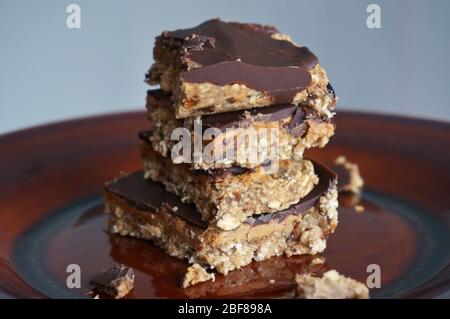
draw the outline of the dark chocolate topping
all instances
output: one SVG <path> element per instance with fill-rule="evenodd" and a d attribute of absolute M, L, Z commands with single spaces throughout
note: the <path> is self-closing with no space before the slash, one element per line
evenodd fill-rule
<path fill-rule="evenodd" d="M 182 203 L 179 197 L 165 190 L 165 189 L 160 183 L 145 180 L 143 171 L 138 171 L 128 175 L 106 185 L 106 190 L 115 194 L 141 210 L 148 211 L 156 213 L 159 209 L 163 208 L 175 215 L 180 217 L 200 227 L 206 227 L 206 224 L 200 219 L 200 215 L 197 212 L 194 205 L 190 204 Z"/>
<path fill-rule="evenodd" d="M 327 86 L 327 88 L 328 92 L 332 94 L 335 99 L 336 97 L 335 91 L 332 85 L 330 84 L 332 83 L 328 83 Z"/>
<path fill-rule="evenodd" d="M 217 128 L 223 131 L 223 132 L 228 128 L 246 127 L 249 123 L 249 121 L 259 121 L 264 122 L 277 121 L 292 117 L 290 123 L 286 126 L 293 136 L 300 137 L 306 128 L 305 119 L 308 118 L 316 118 L 323 121 L 324 120 L 329 121 L 329 119 L 323 119 L 312 109 L 308 107 L 297 106 L 290 104 L 282 104 L 280 105 L 275 105 L 259 108 L 255 108 L 251 109 L 205 115 L 201 117 L 203 129 L 204 130 L 208 128 Z M 147 95 L 152 97 L 155 101 L 154 103 L 161 102 L 170 107 L 171 105 L 170 96 L 162 92 L 162 90 L 148 90 Z M 180 126 L 182 126 L 182 120 L 180 120 Z"/>
<path fill-rule="evenodd" d="M 307 114 L 304 108 L 297 107 L 293 116 L 289 124 L 288 125 L 288 129 L 291 134 L 296 137 L 298 137 L 302 136 L 306 129 L 306 125 L 305 121 Z"/>
<path fill-rule="evenodd" d="M 229 23 L 216 19 L 205 22 L 193 28 L 176 30 L 172 32 L 164 32 L 158 40 L 175 40 L 180 42 L 184 50 L 181 59 L 186 69 L 180 76 L 186 81 L 196 83 L 208 82 L 218 85 L 223 85 L 237 83 L 244 84 L 259 91 L 263 91 L 274 99 L 274 103 L 284 103 L 292 101 L 293 96 L 307 87 L 311 81 L 311 76 L 308 71 L 319 62 L 317 57 L 305 47 L 298 47 L 291 42 L 272 38 L 272 34 L 277 33 L 276 28 L 254 24 Z M 193 65 L 197 69 L 192 69 Z"/>
<path fill-rule="evenodd" d="M 152 131 L 150 130 L 141 130 L 143 131 L 139 131 L 138 134 L 139 139 L 144 142 L 149 144 L 150 146 L 150 138 L 152 134 Z"/>
<path fill-rule="evenodd" d="M 260 121 L 264 122 L 275 121 L 290 117 L 295 112 L 298 107 L 294 105 L 284 104 L 286 105 L 277 105 L 260 108 L 255 108 L 244 111 L 237 111 L 213 114 L 202 116 L 202 124 L 204 128 L 214 127 L 223 130 L 227 128 L 241 127 L 246 125 L 242 123 L 245 122 L 246 118 L 251 117 L 256 121 Z"/>
<path fill-rule="evenodd" d="M 149 89 L 151 90 L 147 90 L 147 95 L 148 97 L 152 97 L 155 101 L 162 102 L 168 107 L 172 107 L 171 97 L 170 94 L 168 94 L 161 89 Z"/>
<path fill-rule="evenodd" d="M 341 191 L 351 185 L 351 178 L 349 170 L 342 164 L 335 164 L 331 166 L 331 169 L 335 172 L 338 177 L 338 183 L 337 188 L 338 186 L 338 191 Z"/>
<path fill-rule="evenodd" d="M 199 175 L 205 175 L 209 177 L 210 179 L 214 181 L 226 179 L 228 176 L 241 175 L 250 172 L 254 171 L 253 170 L 249 168 L 240 167 L 236 166 L 230 166 L 232 167 L 225 168 L 211 169 L 206 171 L 202 170 L 194 170 L 195 173 Z"/>
<path fill-rule="evenodd" d="M 317 57 L 313 54 L 305 47 L 298 47 L 288 41 L 272 39 L 272 34 L 279 32 L 273 27 L 267 27 L 255 24 L 228 23 L 216 18 L 205 22 L 193 28 L 176 30 L 171 32 L 164 32 L 162 38 L 172 38 L 181 41 L 189 51 L 186 57 L 187 58 L 203 66 L 215 64 L 226 61 L 235 61 L 239 59 L 244 63 L 254 65 L 276 67 L 283 66 L 288 67 L 295 66 L 305 69 L 309 69 L 318 63 Z"/>
<path fill-rule="evenodd" d="M 100 290 L 110 289 L 114 289 L 117 282 L 121 280 L 125 280 L 134 281 L 134 272 L 132 268 L 122 265 L 118 265 L 120 266 L 115 266 L 98 275 L 97 275 L 88 282 L 95 287 Z"/>
<path fill-rule="evenodd" d="M 142 171 L 138 171 L 108 184 L 105 187 L 106 191 L 113 193 L 141 210 L 156 214 L 160 208 L 164 208 L 168 212 L 202 228 L 206 228 L 207 224 L 202 220 L 194 205 L 181 202 L 179 197 L 167 191 L 158 183 L 151 181 L 145 180 Z M 337 177 L 332 171 L 318 163 L 314 162 L 315 171 L 319 178 L 319 184 L 305 197 L 298 202 L 287 209 L 273 214 L 256 215 L 248 218 L 245 222 L 250 225 L 255 225 L 268 223 L 272 221 L 281 221 L 291 214 L 302 214 L 315 205 L 321 196 L 327 192 L 330 186 Z"/>
<path fill-rule="evenodd" d="M 216 85 L 222 86 L 236 83 L 245 85 L 250 88 L 263 92 L 272 97 L 274 104 L 288 103 L 292 101 L 295 95 L 308 87 L 311 81 L 311 75 L 307 70 L 297 67 L 265 67 L 247 64 L 241 61 L 237 60 L 233 61 L 222 62 L 184 72 L 181 75 L 184 81 L 195 83 L 212 83 Z"/>

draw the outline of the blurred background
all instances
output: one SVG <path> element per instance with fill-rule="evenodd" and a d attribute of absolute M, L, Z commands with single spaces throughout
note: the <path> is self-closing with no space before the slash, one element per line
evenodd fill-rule
<path fill-rule="evenodd" d="M 143 108 L 147 86 L 142 80 L 152 61 L 153 38 L 163 30 L 191 27 L 213 17 L 220 17 L 225 20 L 234 20 L 272 24 L 291 36 L 297 43 L 307 46 L 320 58 L 340 98 L 339 109 L 346 109 L 397 114 L 450 121 L 449 91 L 450 58 L 450 0 L 419 1 L 409 0 L 386 1 L 342 0 L 338 1 L 328 0 L 229 0 L 225 1 L 203 0 L 178 1 L 174 0 L 153 1 L 145 0 L 112 1 L 108 0 L 35 0 L 0 0 L 0 133 L 40 124 L 76 117 Z M 381 7 L 381 29 L 369 29 L 366 24 L 367 16 L 366 8 L 373 2 Z M 66 24 L 68 4 L 79 4 L 81 11 L 81 29 L 69 29 Z"/>

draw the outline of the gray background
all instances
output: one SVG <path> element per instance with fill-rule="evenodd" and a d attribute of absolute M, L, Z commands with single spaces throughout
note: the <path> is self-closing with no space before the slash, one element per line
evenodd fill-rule
<path fill-rule="evenodd" d="M 188 1 L 160 0 L 156 1 L 50 0 L 29 1 L 19 0 L 0 0 L 0 133 L 58 120 L 88 115 L 134 109 L 142 109 L 147 87 L 143 82 L 144 75 L 152 61 L 153 38 L 163 30 L 193 26 L 211 17 L 220 17 L 224 19 L 274 24 L 282 31 L 291 35 L 295 41 L 311 48 L 319 57 L 340 97 L 339 109 L 353 109 L 425 117 L 448 121 L 450 117 L 449 93 L 450 55 L 450 18 L 450 0 L 418 1 L 368 1 L 358 0 L 332 1 L 266 0 Z M 66 24 L 66 6 L 74 2 L 81 6 L 82 29 L 67 29 Z M 382 29 L 368 29 L 366 25 L 366 8 L 369 3 L 378 3 L 381 7 Z"/>

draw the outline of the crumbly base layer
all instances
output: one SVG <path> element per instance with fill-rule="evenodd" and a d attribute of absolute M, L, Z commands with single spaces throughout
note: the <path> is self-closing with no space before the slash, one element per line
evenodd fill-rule
<path fill-rule="evenodd" d="M 105 209 L 110 215 L 108 228 L 110 232 L 124 236 L 130 236 L 150 240 L 165 250 L 169 255 L 187 259 L 192 263 L 215 269 L 220 273 L 225 274 L 234 269 L 241 268 L 254 260 L 261 261 L 274 256 L 286 255 L 315 254 L 322 252 L 325 248 L 327 238 L 334 230 L 338 223 L 337 206 L 337 193 L 335 185 L 327 193 L 320 198 L 316 206 L 301 214 L 292 214 L 281 220 L 274 219 L 267 223 L 254 225 L 244 223 L 236 229 L 231 231 L 224 231 L 215 227 L 203 228 L 192 224 L 173 214 L 164 207 L 159 208 L 152 212 L 142 210 L 134 206 L 126 200 L 106 191 L 105 196 Z"/>
<path fill-rule="evenodd" d="M 318 178 L 314 172 L 314 165 L 308 160 L 290 160 L 280 161 L 274 172 L 269 172 L 262 166 L 238 175 L 224 173 L 223 176 L 209 176 L 190 169 L 187 164 L 174 164 L 170 158 L 166 158 L 155 152 L 147 142 L 141 142 L 141 151 L 144 162 L 145 177 L 163 184 L 167 190 L 180 196 L 183 201 L 194 203 L 201 214 L 202 219 L 224 230 L 230 230 L 236 228 L 249 216 L 275 212 L 283 210 L 296 203 L 310 192 L 318 182 Z"/>
<path fill-rule="evenodd" d="M 205 170 L 235 166 L 253 168 L 269 161 L 277 160 L 302 159 L 305 150 L 314 147 L 324 147 L 335 133 L 335 126 L 332 122 L 322 120 L 318 118 L 306 118 L 304 133 L 298 136 L 291 133 L 286 127 L 291 119 L 290 117 L 281 120 L 265 122 L 261 121 L 251 121 L 245 126 L 226 130 L 208 140 L 202 139 L 202 148 L 207 156 L 196 157 L 194 162 L 194 149 L 192 148 L 188 157 L 179 155 L 175 152 L 173 158 L 176 163 L 188 162 L 192 163 L 193 168 Z M 171 136 L 175 129 L 182 127 L 190 130 L 191 145 L 194 145 L 194 125 L 192 120 L 179 121 L 175 118 L 172 108 L 148 97 L 147 106 L 149 119 L 153 125 L 153 132 L 150 140 L 154 149 L 164 156 L 172 157 L 172 150 L 179 141 L 172 140 Z M 249 143 L 247 137 L 255 137 Z"/>
<path fill-rule="evenodd" d="M 350 278 L 348 278 L 340 274 L 335 270 L 329 270 L 320 277 L 315 277 L 310 274 L 300 274 L 296 276 L 296 281 L 298 286 L 297 293 L 299 298 L 308 299 L 369 299 L 369 290 L 364 284 Z"/>

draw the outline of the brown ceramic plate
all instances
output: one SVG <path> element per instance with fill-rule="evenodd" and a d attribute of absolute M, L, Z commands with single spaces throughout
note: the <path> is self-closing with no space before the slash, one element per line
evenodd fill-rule
<path fill-rule="evenodd" d="M 89 288 L 89 278 L 114 264 L 123 263 L 136 268 L 137 286 L 128 298 L 203 297 L 292 297 L 294 273 L 305 271 L 322 271 L 327 268 L 334 268 L 346 275 L 365 281 L 368 275 L 366 266 L 377 263 L 381 269 L 381 288 L 371 289 L 371 297 L 426 297 L 449 296 L 450 280 L 450 124 L 387 116 L 341 112 L 337 117 L 337 133 L 327 148 L 308 152 L 309 156 L 329 163 L 337 156 L 343 154 L 359 165 L 366 184 L 361 203 L 366 208 L 362 214 L 345 205 L 352 199 L 341 197 L 340 224 L 330 241 L 325 254 L 326 265 L 312 265 L 309 256 L 272 258 L 262 263 L 254 263 L 225 277 L 219 276 L 215 283 L 204 283 L 186 290 L 180 289 L 179 284 L 187 263 L 162 254 L 161 250 L 144 241 L 110 236 L 105 232 L 105 217 L 102 213 L 101 191 L 103 183 L 115 177 L 122 171 L 129 172 L 141 168 L 137 147 L 137 131 L 148 126 L 143 113 L 129 113 L 81 119 L 29 129 L 0 137 L 0 297 L 52 297 L 73 298 L 84 297 Z M 66 266 L 77 263 L 81 268 L 81 288 L 68 289 L 66 285 Z"/>

